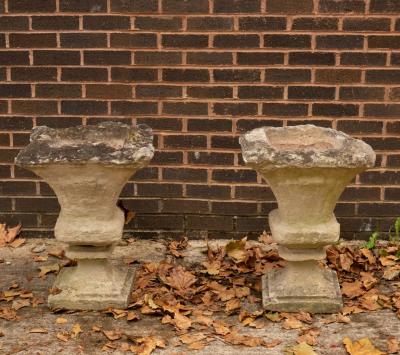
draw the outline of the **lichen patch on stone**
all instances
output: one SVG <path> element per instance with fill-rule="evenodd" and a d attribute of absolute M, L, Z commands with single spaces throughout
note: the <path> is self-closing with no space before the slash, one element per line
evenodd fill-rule
<path fill-rule="evenodd" d="M 365 168 L 374 166 L 375 162 L 375 154 L 370 146 L 361 140 L 355 139 L 342 132 L 327 128 L 318 127 L 313 125 L 297 125 L 299 126 L 281 127 L 263 127 L 255 129 L 243 135 L 240 139 L 244 161 L 250 166 L 257 166 L 262 165 L 264 169 L 275 169 L 285 167 L 300 167 L 304 168 L 319 167 Z"/>
<path fill-rule="evenodd" d="M 137 164 L 141 162 L 148 162 L 153 156 L 154 152 L 154 148 L 152 144 L 153 138 L 152 129 L 145 125 L 131 126 L 117 122 L 105 122 L 97 125 L 78 126 L 62 129 L 55 129 L 44 126 L 35 127 L 30 137 L 31 143 L 20 152 L 16 158 L 16 165 L 25 166 L 71 163 L 73 164 L 96 163 L 119 165 L 124 164 Z"/>

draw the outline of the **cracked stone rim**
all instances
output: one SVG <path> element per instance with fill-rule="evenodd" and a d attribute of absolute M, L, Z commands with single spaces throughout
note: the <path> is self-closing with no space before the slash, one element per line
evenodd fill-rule
<path fill-rule="evenodd" d="M 105 122 L 97 125 L 78 126 L 60 129 L 55 129 L 45 126 L 39 126 L 34 128 L 31 134 L 30 139 L 31 143 L 18 154 L 15 160 L 16 164 L 23 166 L 36 166 L 54 164 L 79 164 L 98 163 L 108 165 L 131 165 L 144 164 L 151 160 L 154 154 L 153 139 L 153 134 L 151 128 L 145 125 L 130 126 L 119 122 Z"/>
<path fill-rule="evenodd" d="M 246 164 L 255 167 L 266 169 L 291 168 L 289 167 L 304 168 L 320 167 L 335 168 L 339 167 L 346 168 L 366 168 L 374 166 L 375 162 L 375 154 L 371 147 L 363 141 L 353 138 L 342 132 L 327 128 L 319 127 L 312 125 L 297 125 L 299 126 L 278 127 L 266 127 L 257 128 L 245 134 L 239 139 L 242 149 L 243 158 Z"/>

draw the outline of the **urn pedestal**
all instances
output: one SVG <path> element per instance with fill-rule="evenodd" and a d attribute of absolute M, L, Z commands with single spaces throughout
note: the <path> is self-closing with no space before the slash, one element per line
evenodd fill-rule
<path fill-rule="evenodd" d="M 51 308 L 100 310 L 110 307 L 125 308 L 128 304 L 133 281 L 133 272 L 128 268 L 113 264 L 109 259 L 115 245 L 122 237 L 124 222 L 124 213 L 116 204 L 120 193 L 125 184 L 137 170 L 147 165 L 153 156 L 152 135 L 151 129 L 146 126 L 132 127 L 118 123 L 104 123 L 96 126 L 80 126 L 64 129 L 53 129 L 46 127 L 36 127 L 31 135 L 31 143 L 20 152 L 16 159 L 17 164 L 36 173 L 47 181 L 57 195 L 61 208 L 54 231 L 56 239 L 67 244 L 66 254 L 69 258 L 77 260 L 77 266 L 63 268 L 57 277 L 53 287 L 57 292 L 49 296 L 48 303 Z"/>
<path fill-rule="evenodd" d="M 260 173 L 270 186 L 278 202 L 278 209 L 271 211 L 269 215 L 269 223 L 274 241 L 278 243 L 278 251 L 281 257 L 287 261 L 286 267 L 269 271 L 263 278 L 263 304 L 266 309 L 277 311 L 323 313 L 336 313 L 342 308 L 342 300 L 336 272 L 321 266 L 320 260 L 325 258 L 325 246 L 339 241 L 340 227 L 333 213 L 336 203 L 347 184 L 358 174 L 375 163 L 375 154 L 370 146 L 341 132 L 311 125 L 302 125 L 281 128 L 263 127 L 247 133 L 240 139 L 244 161 Z"/>

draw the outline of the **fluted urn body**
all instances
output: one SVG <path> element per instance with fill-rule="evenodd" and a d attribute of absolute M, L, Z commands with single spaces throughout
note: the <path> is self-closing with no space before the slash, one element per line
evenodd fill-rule
<path fill-rule="evenodd" d="M 342 192 L 355 176 L 375 163 L 375 154 L 370 146 L 360 140 L 354 139 L 342 132 L 310 125 L 302 125 L 281 128 L 265 127 L 259 128 L 245 134 L 240 140 L 244 161 L 260 173 L 270 185 L 278 204 L 278 209 L 271 211 L 269 215 L 269 223 L 273 239 L 277 242 L 280 256 L 289 262 L 285 268 L 269 272 L 263 279 L 263 301 L 265 308 L 280 311 L 301 311 L 328 313 L 339 311 L 342 305 L 341 296 L 336 274 L 330 270 L 320 268 L 317 261 L 325 258 L 325 247 L 338 241 L 340 234 L 340 227 L 333 213 L 336 204 Z"/>
<path fill-rule="evenodd" d="M 116 204 L 120 193 L 128 179 L 139 169 L 147 165 L 153 156 L 152 133 L 150 128 L 146 126 L 133 127 L 119 123 L 104 123 L 94 126 L 80 126 L 64 129 L 52 129 L 44 126 L 36 127 L 31 135 L 31 143 L 18 154 L 16 164 L 32 171 L 46 180 L 57 195 L 61 209 L 55 228 L 55 238 L 67 244 L 67 256 L 78 260 L 77 267 L 64 268 L 58 276 L 54 287 L 62 292 L 49 296 L 49 305 L 53 308 L 78 309 L 104 309 L 110 307 L 127 307 L 132 284 L 133 274 L 129 269 L 116 267 L 108 261 L 115 245 L 122 237 L 124 222 L 124 214 Z"/>

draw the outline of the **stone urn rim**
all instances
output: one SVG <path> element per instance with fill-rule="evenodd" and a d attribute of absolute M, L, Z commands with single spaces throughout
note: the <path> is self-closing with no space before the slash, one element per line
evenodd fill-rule
<path fill-rule="evenodd" d="M 129 125 L 119 122 L 108 121 L 93 125 L 81 125 L 65 128 L 52 128 L 45 126 L 38 126 L 33 128 L 30 138 L 30 144 L 19 152 L 15 160 L 16 164 L 23 167 L 42 167 L 52 165 L 81 165 L 94 164 L 113 167 L 124 166 L 139 166 L 147 164 L 154 155 L 153 138 L 152 129 L 146 125 Z"/>
<path fill-rule="evenodd" d="M 370 146 L 361 140 L 351 137 L 343 132 L 328 128 L 308 124 L 303 125 L 280 127 L 272 127 L 266 126 L 254 129 L 246 133 L 239 138 L 242 149 L 243 158 L 246 164 L 256 169 L 271 170 L 286 168 L 296 168 L 300 169 L 317 168 L 335 168 L 362 169 L 374 167 L 376 155 Z"/>

